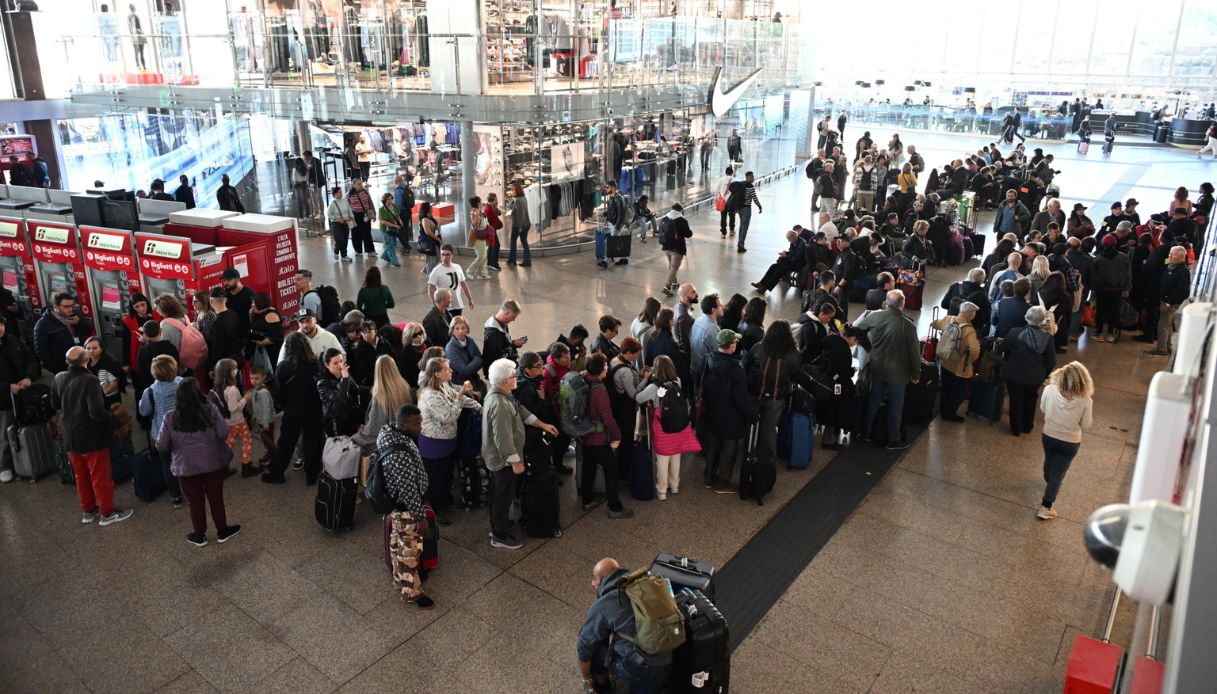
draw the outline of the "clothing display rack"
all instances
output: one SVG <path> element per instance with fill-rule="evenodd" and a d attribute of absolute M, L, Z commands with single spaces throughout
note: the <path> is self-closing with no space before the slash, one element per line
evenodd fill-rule
<path fill-rule="evenodd" d="M 488 54 L 487 79 L 489 84 L 498 84 L 516 82 L 527 82 L 533 79 L 532 65 L 534 61 L 532 34 L 536 33 L 536 19 L 533 14 L 534 4 L 531 0 L 493 0 L 485 3 L 484 9 L 486 45 Z"/>

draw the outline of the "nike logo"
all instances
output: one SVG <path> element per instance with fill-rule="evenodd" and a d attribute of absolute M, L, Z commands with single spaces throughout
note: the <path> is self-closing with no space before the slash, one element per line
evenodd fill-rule
<path fill-rule="evenodd" d="M 725 115 L 735 103 L 760 75 L 761 69 L 755 71 L 734 87 L 725 93 L 720 90 L 720 82 L 724 68 L 718 67 L 712 80 L 709 95 L 709 99 L 712 113 L 718 117 Z"/>

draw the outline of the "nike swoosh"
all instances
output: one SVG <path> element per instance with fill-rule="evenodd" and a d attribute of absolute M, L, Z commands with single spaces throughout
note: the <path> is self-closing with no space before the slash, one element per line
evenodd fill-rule
<path fill-rule="evenodd" d="M 716 116 L 720 117 L 726 114 L 745 91 L 749 89 L 761 73 L 761 69 L 756 70 L 728 92 L 723 93 L 720 88 L 720 81 L 722 76 L 723 68 L 716 69 L 709 92 L 709 99 L 712 113 Z"/>

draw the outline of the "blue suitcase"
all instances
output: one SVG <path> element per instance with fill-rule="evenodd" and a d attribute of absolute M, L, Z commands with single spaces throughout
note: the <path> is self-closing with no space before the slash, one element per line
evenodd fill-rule
<path fill-rule="evenodd" d="M 968 412 L 986 420 L 991 424 L 1000 421 L 1003 410 L 1005 391 L 1004 383 L 983 381 L 977 378 L 973 378 L 971 384 L 971 392 L 968 407 Z"/>
<path fill-rule="evenodd" d="M 814 445 L 814 417 L 800 412 L 791 412 L 790 417 L 790 452 L 787 458 L 788 468 L 796 470 L 806 469 L 811 464 Z"/>
<path fill-rule="evenodd" d="M 153 448 L 148 448 L 136 455 L 134 459 L 133 486 L 136 497 L 144 502 L 154 502 L 167 488 L 166 482 L 160 458 Z"/>

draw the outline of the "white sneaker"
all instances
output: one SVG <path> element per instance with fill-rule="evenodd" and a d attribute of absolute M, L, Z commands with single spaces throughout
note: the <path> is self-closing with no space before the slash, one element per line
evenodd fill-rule
<path fill-rule="evenodd" d="M 14 477 L 14 472 L 10 469 L 7 469 L 0 471 L 0 483 L 9 483 L 13 481 Z"/>
<path fill-rule="evenodd" d="M 100 515 L 99 510 L 95 510 L 91 512 L 82 513 L 81 524 L 88 524 L 92 523 L 98 519 Z"/>
<path fill-rule="evenodd" d="M 1055 509 L 1041 506 L 1038 510 L 1036 515 L 1038 519 L 1049 520 L 1057 517 L 1057 513 Z"/>

